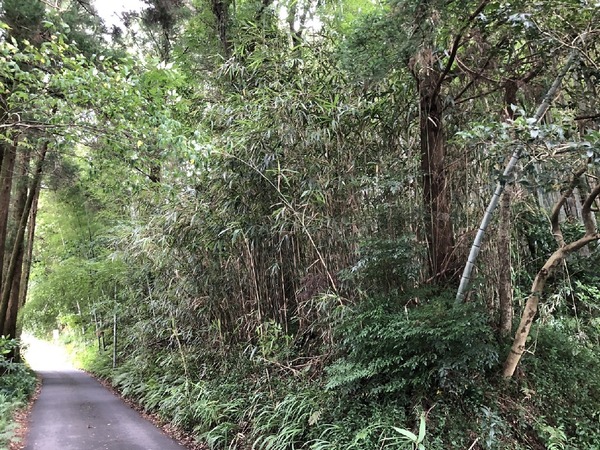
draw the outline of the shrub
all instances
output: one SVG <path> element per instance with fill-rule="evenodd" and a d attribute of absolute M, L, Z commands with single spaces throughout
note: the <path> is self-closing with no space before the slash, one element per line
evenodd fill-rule
<path fill-rule="evenodd" d="M 363 395 L 394 394 L 408 398 L 434 392 L 457 396 L 462 395 L 466 390 L 475 386 L 477 378 L 498 363 L 498 348 L 486 312 L 473 304 L 454 306 L 449 298 L 442 296 L 432 296 L 426 301 L 418 300 L 414 291 L 411 295 L 372 298 L 360 303 L 347 318 L 340 331 L 340 350 L 343 356 L 328 369 L 329 379 L 327 387 Z M 427 293 L 420 291 L 420 300 Z"/>
<path fill-rule="evenodd" d="M 537 342 L 535 354 L 523 359 L 522 369 L 525 374 L 523 390 L 528 392 L 534 405 L 543 415 L 540 435 L 550 446 L 550 438 L 557 434 L 547 432 L 559 430 L 565 434 L 571 446 L 565 448 L 600 448 L 600 429 L 598 425 L 600 418 L 600 361 L 597 348 L 590 349 L 562 331 L 559 322 L 552 325 L 539 326 L 537 330 Z"/>
<path fill-rule="evenodd" d="M 35 374 L 25 364 L 15 362 L 6 356 L 19 350 L 20 344 L 18 340 L 6 338 L 3 335 L 0 339 L 0 447 L 5 448 L 15 435 L 13 433 L 15 426 L 12 419 L 12 415 L 14 411 L 25 403 L 34 391 L 36 386 L 37 380 Z"/>
<path fill-rule="evenodd" d="M 342 274 L 343 278 L 353 282 L 361 289 L 371 292 L 386 294 L 391 292 L 413 288 L 421 270 L 420 252 L 415 244 L 415 238 L 411 236 L 402 236 L 395 239 L 371 239 L 361 243 L 359 251 L 360 256 L 356 264 Z"/>

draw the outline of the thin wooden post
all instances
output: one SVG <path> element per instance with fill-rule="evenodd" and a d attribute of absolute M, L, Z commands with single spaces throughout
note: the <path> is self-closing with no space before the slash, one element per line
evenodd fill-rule
<path fill-rule="evenodd" d="M 117 315 L 115 311 L 113 318 L 113 361 L 112 365 L 113 369 L 116 368 L 117 356 Z"/>

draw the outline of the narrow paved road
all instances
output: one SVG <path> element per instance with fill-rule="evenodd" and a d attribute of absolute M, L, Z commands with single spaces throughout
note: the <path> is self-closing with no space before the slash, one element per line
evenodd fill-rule
<path fill-rule="evenodd" d="M 182 446 L 170 438 L 128 406 L 119 398 L 86 373 L 71 368 L 59 354 L 53 360 L 48 352 L 55 350 L 49 346 L 46 351 L 36 349 L 46 360 L 39 362 L 35 361 L 36 357 L 27 356 L 28 360 L 42 377 L 42 389 L 40 395 L 33 408 L 30 418 L 25 450 L 184 450 Z"/>

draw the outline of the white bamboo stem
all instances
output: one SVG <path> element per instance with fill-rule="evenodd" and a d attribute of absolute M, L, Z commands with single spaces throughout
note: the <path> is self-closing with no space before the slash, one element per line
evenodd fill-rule
<path fill-rule="evenodd" d="M 479 253 L 485 233 L 504 189 L 507 178 L 511 175 L 521 155 L 523 147 L 519 145 L 514 151 L 509 161 L 506 166 L 501 178 L 498 182 L 495 190 L 483 217 L 469 254 L 468 260 L 465 266 L 455 300 L 456 304 L 464 301 L 469 283 L 471 278 L 471 274 Z M 573 49 L 570 54 L 568 59 L 564 66 L 559 73 L 537 109 L 535 114 L 529 122 L 533 125 L 539 122 L 548 109 L 558 90 L 563 80 L 577 57 L 578 51 Z"/>

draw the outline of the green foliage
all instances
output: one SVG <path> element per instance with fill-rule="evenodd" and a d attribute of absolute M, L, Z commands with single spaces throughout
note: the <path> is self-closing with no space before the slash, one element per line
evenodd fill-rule
<path fill-rule="evenodd" d="M 281 325 L 280 325 L 274 321 L 269 321 L 258 326 L 257 333 L 257 340 L 258 338 L 257 348 L 262 358 L 274 360 L 286 360 L 292 344 L 293 338 L 283 332 Z"/>
<path fill-rule="evenodd" d="M 6 22 L 11 28 L 11 35 L 17 39 L 30 38 L 41 32 L 42 23 L 45 16 L 45 8 L 43 4 L 34 0 L 17 1 L 13 0 L 4 0 L 0 6 L 2 14 L 2 20 Z"/>
<path fill-rule="evenodd" d="M 26 367 L 23 363 L 15 362 L 11 359 L 7 359 L 7 355 L 12 354 L 19 351 L 21 344 L 19 340 L 6 338 L 3 335 L 0 339 L 0 393 L 15 403 L 21 403 L 26 401 L 33 392 L 37 381 L 35 376 L 31 370 Z"/>
<path fill-rule="evenodd" d="M 426 428 L 426 424 L 425 415 L 423 412 L 420 417 L 419 433 L 417 435 L 408 430 L 399 428 L 397 427 L 393 427 L 394 430 L 405 438 L 407 442 L 411 444 L 414 450 L 426 450 L 423 442 L 425 438 Z"/>
<path fill-rule="evenodd" d="M 392 15 L 387 7 L 383 7 L 362 16 L 356 20 L 352 29 L 340 50 L 340 59 L 350 73 L 364 79 L 380 79 L 395 67 L 404 64 L 415 50 L 415 42 L 410 38 L 408 30 L 400 20 Z"/>
<path fill-rule="evenodd" d="M 568 448 L 575 448 L 568 445 L 568 439 L 564 431 L 564 427 L 561 425 L 556 428 L 542 423 L 537 426 L 539 432 L 542 438 L 545 443 L 548 450 L 565 450 Z"/>
<path fill-rule="evenodd" d="M 25 364 L 15 362 L 11 359 L 7 359 L 7 355 L 12 354 L 21 347 L 20 341 L 15 339 L 11 339 L 1 336 L 0 339 L 0 446 L 7 446 L 13 440 L 15 424 L 13 422 L 12 417 L 15 410 L 23 406 L 35 390 L 37 383 L 37 379 L 34 373 Z"/>
<path fill-rule="evenodd" d="M 168 351 L 152 355 L 138 351 L 112 372 L 100 371 L 112 377 L 113 384 L 126 396 L 138 401 L 143 407 L 160 415 L 163 419 L 192 432 L 199 441 L 204 442 L 212 449 L 228 449 L 249 446 L 274 450 L 286 450 L 292 448 L 309 448 L 315 450 L 344 450 L 407 449 L 411 447 L 404 435 L 395 431 L 393 427 L 402 424 L 404 416 L 402 409 L 389 405 L 383 408 L 375 403 L 368 405 L 357 405 L 351 398 L 341 400 L 337 394 L 325 392 L 319 382 L 312 381 L 298 371 L 290 384 L 289 375 L 282 371 L 279 364 L 263 360 L 249 359 L 246 352 L 230 348 L 230 353 L 211 363 L 211 368 L 200 366 L 186 376 L 181 355 Z M 99 357 L 107 367 L 109 361 L 96 352 Z M 203 362 L 213 361 L 209 355 L 204 355 Z"/>
<path fill-rule="evenodd" d="M 21 404 L 19 403 L 15 404 L 11 399 L 6 397 L 4 393 L 0 393 L 0 445 L 2 449 L 7 449 L 10 442 L 12 442 L 15 436 L 14 432 L 17 426 L 12 420 L 12 416 L 15 410 Z"/>
<path fill-rule="evenodd" d="M 412 289 L 416 285 L 421 267 L 419 250 L 415 244 L 415 239 L 410 236 L 403 236 L 396 239 L 372 239 L 365 242 L 359 249 L 359 258 L 355 265 L 345 272 L 346 278 L 356 283 L 363 290 L 367 292 L 375 292 L 388 293 L 392 291 Z"/>
<path fill-rule="evenodd" d="M 540 432 L 548 445 L 562 440 L 556 430 L 561 430 L 568 438 L 569 448 L 594 448 L 600 446 L 600 433 L 598 428 L 599 412 L 597 406 L 600 402 L 600 360 L 597 346 L 590 348 L 580 343 L 567 335 L 556 325 L 541 326 L 533 333 L 537 340 L 535 355 L 523 359 L 523 370 L 526 375 L 521 387 L 531 393 L 531 401 L 539 410 L 544 419 L 545 425 Z"/>
<path fill-rule="evenodd" d="M 253 433 L 256 437 L 252 446 L 268 450 L 280 450 L 302 448 L 303 444 L 306 439 L 308 428 L 318 420 L 320 412 L 320 405 L 313 393 L 308 392 L 297 394 L 289 394 L 275 404 L 270 407 L 264 405 L 262 411 L 258 411 L 253 420 Z"/>
<path fill-rule="evenodd" d="M 102 318 L 111 317 L 118 302 L 127 271 L 121 260 L 108 258 L 109 250 L 106 236 L 109 220 L 99 215 L 98 206 L 86 199 L 80 186 L 74 183 L 78 180 L 72 180 L 65 186 L 59 186 L 60 197 L 56 194 L 45 194 L 40 200 L 41 211 L 38 216 L 36 262 L 33 266 L 28 301 L 22 309 L 21 318 L 28 330 L 40 336 L 48 336 L 53 329 L 61 329 L 64 333 L 94 333 L 97 326 L 102 327 Z"/>
<path fill-rule="evenodd" d="M 498 350 L 488 320 L 487 314 L 474 304 L 452 307 L 447 296 L 434 296 L 430 292 L 413 292 L 403 295 L 366 299 L 357 305 L 352 313 L 347 315 L 340 333 L 340 350 L 344 356 L 328 370 L 329 376 L 328 389 L 339 389 L 360 396 L 395 395 L 406 398 L 436 392 L 443 396 L 459 396 L 471 389 L 477 389 L 477 381 L 498 364 Z"/>
<path fill-rule="evenodd" d="M 534 275 L 544 263 L 547 258 L 556 250 L 556 241 L 552 235 L 551 232 L 547 215 L 543 212 L 539 210 L 533 210 L 524 206 L 522 211 L 517 211 L 516 216 L 515 225 L 517 233 L 525 239 L 527 244 L 527 248 L 530 253 L 532 259 L 538 262 L 538 267 L 529 267 L 530 275 Z"/>
<path fill-rule="evenodd" d="M 424 225 L 418 96 L 424 73 L 449 75 L 436 89 L 442 100 L 444 135 L 457 137 L 447 142 L 445 158 L 458 259 L 480 213 L 482 200 L 515 141 L 527 143 L 523 177 L 507 181 L 554 189 L 569 165 L 557 160 L 550 171 L 546 160 L 561 154 L 578 164 L 583 153 L 594 159 L 597 136 L 588 132 L 586 148 L 577 134 L 598 124 L 571 120 L 577 110 L 597 111 L 595 51 L 585 56 L 545 126 L 530 127 L 525 117 L 569 47 L 594 39 L 574 39 L 581 29 L 594 30 L 592 2 L 488 2 L 483 13 L 466 23 L 477 2 L 408 1 L 379 4 L 354 0 L 337 6 L 292 1 L 287 4 L 326 26 L 305 40 L 278 24 L 280 2 L 231 2 L 226 22 L 217 25 L 211 3 L 196 0 L 190 21 L 178 22 L 180 12 L 154 2 L 144 17 L 155 35 L 138 36 L 143 43 L 158 37 L 160 60 L 143 55 L 144 63 L 116 57 L 84 36 L 95 21 L 79 21 L 76 7 L 64 14 L 72 25 L 45 23 L 46 43 L 12 42 L 6 30 L 0 43 L 0 92 L 7 105 L 7 115 L 60 130 L 53 141 L 60 153 L 49 160 L 53 173 L 44 185 L 57 193 L 42 197 L 30 297 L 23 315 L 24 325 L 44 334 L 56 326 L 69 329 L 82 365 L 109 379 L 127 396 L 215 448 L 342 450 L 475 448 L 502 449 L 596 445 L 592 408 L 597 403 L 595 380 L 576 395 L 587 371 L 598 372 L 593 351 L 598 343 L 596 259 L 578 261 L 571 283 L 551 279 L 557 293 L 539 321 L 554 326 L 557 339 L 539 337 L 538 352 L 551 351 L 547 359 L 530 358 L 525 369 L 529 401 L 494 384 L 500 351 L 490 324 L 495 298 L 486 298 L 488 309 L 472 304 L 453 307 L 454 293 L 414 289 L 427 278 L 423 243 L 429 239 Z M 515 291 L 526 291 L 539 262 L 556 248 L 545 215 L 536 205 L 514 206 Z M 104 326 L 118 312 L 118 366 L 113 370 L 109 352 L 98 352 L 92 332 Z M 505 104 L 511 80 L 517 84 L 516 107 Z M 480 285 L 495 293 L 495 278 L 482 272 Z M 564 234 L 569 239 L 582 233 L 580 225 L 568 223 Z M 230 43 L 224 50 L 216 30 L 221 24 Z M 515 112 L 514 124 L 504 124 L 503 109 Z M 6 122 L 0 138 L 10 140 L 13 124 Z M 458 58 L 446 68 L 455 41 Z M 24 2 L 42 14 L 41 3 Z M 579 367 L 568 374 L 566 361 Z"/>

